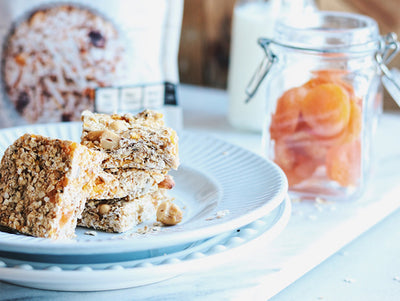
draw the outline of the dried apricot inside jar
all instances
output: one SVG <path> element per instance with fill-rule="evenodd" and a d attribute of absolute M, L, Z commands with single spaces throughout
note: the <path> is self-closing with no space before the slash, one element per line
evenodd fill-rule
<path fill-rule="evenodd" d="M 301 103 L 301 111 L 303 119 L 315 134 L 316 135 L 324 137 L 329 137 L 337 135 L 347 126 L 350 116 L 350 103 L 349 96 L 344 88 L 342 88 L 339 84 L 333 83 L 325 83 L 316 86 L 308 91 Z"/>
<path fill-rule="evenodd" d="M 273 120 L 270 127 L 272 137 L 279 137 L 285 135 L 292 134 L 295 130 L 297 126 L 301 109 L 301 102 L 305 95 L 307 90 L 300 87 L 296 88 L 293 88 L 283 93 L 283 94 L 279 99 L 277 105 L 275 114 L 273 116 Z"/>
<path fill-rule="evenodd" d="M 290 188 L 308 180 L 312 179 L 317 169 L 324 170 L 327 178 L 344 187 L 357 184 L 360 174 L 361 151 L 360 136 L 362 126 L 361 109 L 359 102 L 352 95 L 353 90 L 350 85 L 340 81 L 337 76 L 338 70 L 319 70 L 314 77 L 301 86 L 287 90 L 278 98 L 275 111 L 272 115 L 269 128 L 270 138 L 274 143 L 274 160 L 283 170 L 287 176 Z"/>

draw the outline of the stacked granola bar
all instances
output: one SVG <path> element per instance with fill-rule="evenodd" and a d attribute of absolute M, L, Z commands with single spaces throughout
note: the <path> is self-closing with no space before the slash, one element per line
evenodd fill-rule
<path fill-rule="evenodd" d="M 158 207 L 157 219 L 167 224 L 175 224 L 181 220 L 182 214 L 171 201 L 166 192 L 174 186 L 173 178 L 167 174 L 170 169 L 175 169 L 179 166 L 177 133 L 164 125 L 161 114 L 150 111 L 145 111 L 137 115 L 108 115 L 86 112 L 82 115 L 83 125 L 81 144 L 37 135 L 26 134 L 16 140 L 5 152 L 0 164 L 0 225 L 13 229 L 25 234 L 56 239 L 74 237 L 76 225 L 112 232 L 124 232 L 139 223 L 155 216 Z"/>
<path fill-rule="evenodd" d="M 89 200 L 78 222 L 79 225 L 111 232 L 122 232 L 155 215 L 158 206 L 161 202 L 170 200 L 166 194 L 166 190 L 173 188 L 174 184 L 172 177 L 167 174 L 170 169 L 175 169 L 179 166 L 178 147 L 178 138 L 175 131 L 165 126 L 161 114 L 150 110 L 146 110 L 134 116 L 130 114 L 118 115 L 97 114 L 87 111 L 82 113 L 83 127 L 81 139 L 81 144 L 93 150 L 100 152 L 106 156 L 101 165 L 105 172 L 116 176 L 121 184 L 119 196 L 109 197 L 94 197 Z M 127 189 L 128 185 L 123 183 L 135 183 L 135 189 Z"/>

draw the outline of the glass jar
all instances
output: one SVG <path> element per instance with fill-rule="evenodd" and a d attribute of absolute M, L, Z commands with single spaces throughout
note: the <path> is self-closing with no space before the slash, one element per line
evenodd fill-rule
<path fill-rule="evenodd" d="M 248 88 L 250 97 L 267 73 L 267 117 L 263 132 L 263 143 L 266 155 L 280 166 L 287 176 L 291 194 L 303 198 L 315 198 L 338 199 L 355 198 L 362 193 L 369 176 L 372 158 L 372 142 L 379 114 L 382 110 L 383 97 L 380 74 L 385 65 L 397 52 L 399 45 L 394 35 L 390 35 L 385 38 L 380 36 L 377 23 L 371 18 L 356 14 L 333 12 L 317 12 L 296 18 L 286 19 L 276 24 L 274 39 L 260 39 L 259 43 L 264 49 L 266 57 Z"/>

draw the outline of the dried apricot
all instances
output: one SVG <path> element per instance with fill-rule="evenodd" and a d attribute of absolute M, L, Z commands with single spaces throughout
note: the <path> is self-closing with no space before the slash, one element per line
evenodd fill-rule
<path fill-rule="evenodd" d="M 317 78 L 313 78 L 306 82 L 303 86 L 304 87 L 308 89 L 312 89 L 319 85 L 328 83 L 330 82 L 327 78 L 319 77 L 315 77 Z"/>
<path fill-rule="evenodd" d="M 362 124 L 362 114 L 360 106 L 357 100 L 352 100 L 351 103 L 351 110 L 349 122 L 344 134 L 343 143 L 349 142 L 358 138 L 361 132 Z"/>
<path fill-rule="evenodd" d="M 296 154 L 296 162 L 292 169 L 290 170 L 284 170 L 285 173 L 288 179 L 289 187 L 292 187 L 312 177 L 313 174 L 318 166 L 318 164 L 311 158 L 301 154 Z"/>
<path fill-rule="evenodd" d="M 333 82 L 339 85 L 344 89 L 345 89 L 349 96 L 351 98 L 355 96 L 355 93 L 352 85 L 340 79 L 337 79 L 337 80 Z"/>
<path fill-rule="evenodd" d="M 317 78 L 325 78 L 331 81 L 337 79 L 341 78 L 345 75 L 349 73 L 347 70 L 337 69 L 322 69 L 318 70 L 313 70 L 311 73 Z"/>
<path fill-rule="evenodd" d="M 318 166 L 317 162 L 312 158 L 311 158 L 292 147 L 286 142 L 282 139 L 276 141 L 274 149 L 275 151 L 275 157 L 274 161 L 280 166 L 286 175 L 288 179 L 289 185 L 291 187 L 302 182 L 307 179 L 310 178 Z"/>
<path fill-rule="evenodd" d="M 274 160 L 283 170 L 287 176 L 290 188 L 312 177 L 317 168 L 325 165 L 328 178 L 344 186 L 355 185 L 360 175 L 361 163 L 361 147 L 359 138 L 361 133 L 362 121 L 361 100 L 355 96 L 354 89 L 345 79 L 347 71 L 343 70 L 320 70 L 312 72 L 314 77 L 300 87 L 293 88 L 285 92 L 277 101 L 276 112 L 272 116 L 270 128 L 271 139 L 275 140 L 274 151 Z"/>
<path fill-rule="evenodd" d="M 276 163 L 284 170 L 291 170 L 294 166 L 296 162 L 295 161 L 295 153 L 293 149 L 289 148 L 285 141 L 282 139 L 277 139 L 274 146 L 275 162 Z"/>
<path fill-rule="evenodd" d="M 347 91 L 350 97 L 354 97 L 354 91 L 353 86 L 344 80 L 343 78 L 347 73 L 348 75 L 348 71 L 344 70 L 336 69 L 324 69 L 322 70 L 318 70 L 312 71 L 312 73 L 315 77 L 305 84 L 306 85 L 311 88 L 314 87 L 319 84 L 328 83 L 335 83 L 339 85 Z"/>
<path fill-rule="evenodd" d="M 273 113 L 270 127 L 271 139 L 277 139 L 281 136 L 290 134 L 294 132 L 296 128 L 298 121 L 300 113 L 301 103 L 304 97 L 307 93 L 307 90 L 301 87 L 297 87 L 288 90 L 278 99 L 275 114 Z"/>
<path fill-rule="evenodd" d="M 326 169 L 327 175 L 330 179 L 335 181 L 344 186 L 356 185 L 361 173 L 361 144 L 359 138 L 349 143 L 347 143 L 334 147 L 328 151 L 326 162 Z"/>
<path fill-rule="evenodd" d="M 341 133 L 337 135 L 332 137 L 324 138 L 323 141 L 327 142 L 329 141 L 331 146 L 343 144 L 348 143 L 354 140 L 359 138 L 361 132 L 362 124 L 362 115 L 361 108 L 357 99 L 351 99 L 350 104 L 351 108 L 349 121 L 347 126 Z"/>
<path fill-rule="evenodd" d="M 347 73 L 342 70 L 334 70 L 327 69 L 323 70 L 318 70 L 312 71 L 313 77 L 307 82 L 303 85 L 305 87 L 311 89 L 319 85 L 329 83 L 337 83 L 341 81 L 341 76 L 345 75 L 345 73 Z"/>
<path fill-rule="evenodd" d="M 300 121 L 296 130 L 293 134 L 285 138 L 288 146 L 294 149 L 298 153 L 302 154 L 309 157 L 314 160 L 320 164 L 324 164 L 326 155 L 327 149 L 336 143 L 330 138 L 322 138 L 314 135 L 310 127 L 304 122 Z"/>
<path fill-rule="evenodd" d="M 325 83 L 317 86 L 311 89 L 306 95 L 302 102 L 301 111 L 303 119 L 312 129 L 315 134 L 323 137 L 327 137 L 339 134 L 348 124 L 350 116 L 350 103 L 349 96 L 345 90 L 340 85 L 332 83 Z"/>

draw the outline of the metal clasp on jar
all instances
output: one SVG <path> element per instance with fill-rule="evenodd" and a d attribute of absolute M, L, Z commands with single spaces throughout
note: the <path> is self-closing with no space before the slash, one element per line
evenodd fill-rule
<path fill-rule="evenodd" d="M 389 70 L 387 65 L 396 55 L 400 50 L 400 44 L 395 33 L 391 33 L 381 38 L 380 49 L 375 55 L 375 58 L 378 65 L 383 74 L 382 81 L 385 87 L 395 101 L 400 107 L 400 72 L 396 69 Z"/>
<path fill-rule="evenodd" d="M 269 47 L 270 44 L 274 41 L 270 39 L 260 38 L 258 41 L 259 45 L 263 48 L 265 53 L 265 57 L 257 69 L 255 73 L 251 79 L 246 89 L 246 93 L 248 97 L 247 97 L 245 101 L 246 103 L 250 101 L 257 91 L 261 83 L 264 79 L 273 65 L 277 60 L 277 56 L 273 53 Z"/>

